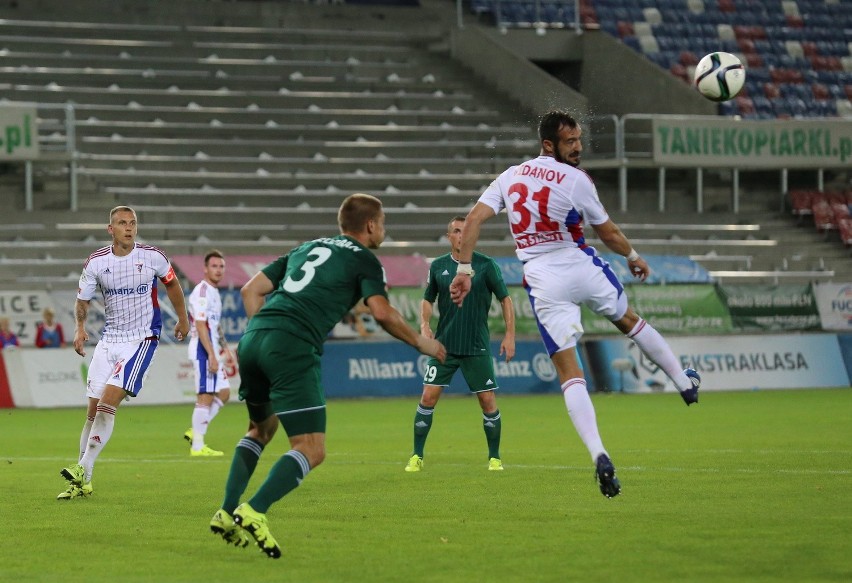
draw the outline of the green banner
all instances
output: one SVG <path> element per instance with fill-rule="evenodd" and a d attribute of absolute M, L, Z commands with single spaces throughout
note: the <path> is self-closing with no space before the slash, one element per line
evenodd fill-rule
<path fill-rule="evenodd" d="M 719 293 L 729 310 L 734 327 L 746 331 L 777 331 L 820 330 L 821 323 L 816 300 L 811 284 L 795 284 L 761 285 L 719 285 Z"/>
<path fill-rule="evenodd" d="M 707 335 L 728 333 L 732 331 L 731 317 L 713 285 L 705 284 L 698 285 L 665 285 L 653 286 L 633 285 L 626 288 L 630 305 L 635 311 L 661 333 Z M 622 334 L 610 321 L 596 315 L 588 307 L 582 306 L 582 324 L 586 334 Z"/>
<path fill-rule="evenodd" d="M 654 162 L 664 166 L 716 167 L 747 168 L 751 167 L 776 168 L 848 167 L 852 160 L 852 122 L 841 120 L 739 120 L 731 118 L 712 119 L 701 117 L 660 116 L 653 119 Z"/>
<path fill-rule="evenodd" d="M 662 333 L 721 334 L 732 332 L 731 319 L 714 286 L 706 284 L 689 285 L 647 286 L 628 286 L 627 291 L 631 306 L 644 318 Z M 539 331 L 525 290 L 518 286 L 509 286 L 509 293 L 513 300 L 516 323 L 516 336 L 539 337 Z M 389 295 L 391 303 L 414 328 L 419 329 L 419 316 L 423 288 L 399 287 L 390 290 Z M 611 322 L 596 315 L 584 306 L 582 310 L 582 324 L 587 334 L 621 334 Z M 499 337 L 505 330 L 500 302 L 493 298 L 489 316 L 489 325 L 492 335 Z M 437 304 L 434 308 L 433 331 L 437 325 Z"/>

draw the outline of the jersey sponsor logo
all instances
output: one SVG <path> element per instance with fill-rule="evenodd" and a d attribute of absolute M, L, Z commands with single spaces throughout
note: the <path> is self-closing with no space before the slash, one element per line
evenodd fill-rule
<path fill-rule="evenodd" d="M 367 380 L 388 379 L 415 378 L 419 376 L 415 370 L 415 363 L 408 361 L 398 362 L 381 362 L 375 358 L 349 358 L 349 378 Z"/>
<path fill-rule="evenodd" d="M 518 248 L 527 248 L 538 244 L 564 240 L 563 233 L 559 232 L 548 232 L 546 233 L 536 233 L 520 235 L 516 237 L 516 243 Z"/>
<path fill-rule="evenodd" d="M 133 288 L 106 288 L 103 293 L 107 296 L 123 296 L 136 294 L 143 295 L 149 293 L 150 289 L 149 284 L 145 283 Z"/>

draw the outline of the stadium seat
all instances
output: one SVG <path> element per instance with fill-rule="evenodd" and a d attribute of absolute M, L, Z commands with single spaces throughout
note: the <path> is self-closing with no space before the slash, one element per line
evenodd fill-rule
<path fill-rule="evenodd" d="M 828 200 L 827 196 L 823 193 L 817 193 L 812 199 L 812 209 L 814 220 L 814 224 L 818 232 L 825 232 L 837 229 L 837 225 L 834 218 L 834 214 Z"/>
<path fill-rule="evenodd" d="M 839 220 L 838 225 L 838 230 L 841 240 L 844 245 L 848 247 L 852 247 L 852 217 L 844 217 Z"/>
<path fill-rule="evenodd" d="M 800 217 L 813 214 L 812 205 L 812 201 L 814 197 L 814 192 L 807 190 L 798 189 L 789 192 L 792 214 Z"/>

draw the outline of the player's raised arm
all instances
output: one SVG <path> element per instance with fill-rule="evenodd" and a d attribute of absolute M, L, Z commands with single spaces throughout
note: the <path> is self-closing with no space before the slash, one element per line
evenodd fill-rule
<path fill-rule="evenodd" d="M 495 215 L 494 209 L 478 201 L 468 214 L 464 222 L 461 239 L 461 249 L 459 255 L 459 262 L 457 273 L 450 286 L 450 295 L 454 303 L 461 306 L 464 298 L 470 291 L 472 271 L 471 264 L 473 253 L 481 231 L 481 225 Z"/>

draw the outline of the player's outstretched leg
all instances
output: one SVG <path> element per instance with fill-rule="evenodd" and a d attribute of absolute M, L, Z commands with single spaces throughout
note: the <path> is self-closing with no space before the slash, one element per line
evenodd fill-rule
<path fill-rule="evenodd" d="M 231 514 L 223 509 L 219 509 L 214 515 L 210 522 L 210 528 L 213 533 L 221 536 L 226 543 L 235 545 L 240 548 L 244 548 L 248 546 L 252 540 L 251 536 L 241 527 L 235 522 Z"/>
<path fill-rule="evenodd" d="M 256 511 L 247 503 L 243 503 L 236 508 L 233 514 L 234 522 L 250 533 L 255 540 L 260 549 L 271 558 L 280 558 L 281 554 L 281 549 L 277 542 L 271 534 L 269 530 L 266 515 Z"/>
<path fill-rule="evenodd" d="M 698 403 L 698 395 L 701 382 L 701 378 L 697 371 L 691 368 L 684 369 L 684 374 L 689 378 L 692 384 L 692 388 L 680 392 L 680 394 L 687 406 L 691 405 L 693 403 Z"/>
<path fill-rule="evenodd" d="M 608 455 L 603 453 L 598 456 L 596 463 L 596 477 L 602 494 L 608 498 L 616 497 L 621 491 L 620 481 L 615 477 L 615 469 Z"/>

